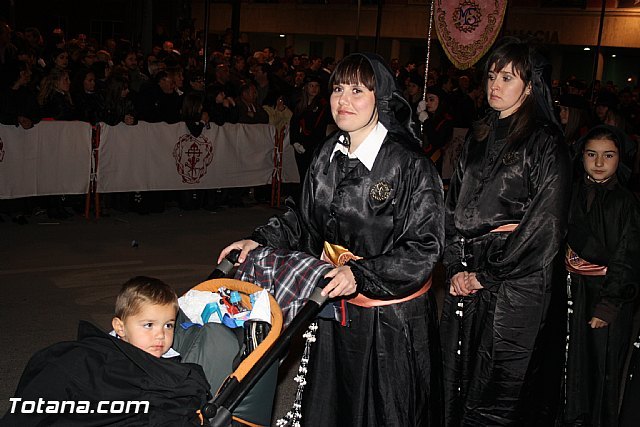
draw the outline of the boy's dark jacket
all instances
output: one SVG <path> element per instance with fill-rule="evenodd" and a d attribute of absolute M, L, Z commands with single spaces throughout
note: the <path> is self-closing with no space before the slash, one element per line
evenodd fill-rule
<path fill-rule="evenodd" d="M 149 401 L 149 409 L 147 413 L 96 414 L 50 414 L 44 413 L 18 414 L 21 402 L 16 404 L 16 413 L 12 414 L 10 409 L 0 422 L 1 426 L 100 426 L 107 425 L 130 426 L 183 426 L 200 425 L 196 411 L 205 404 L 209 386 L 200 366 L 193 364 L 181 364 L 174 360 L 157 358 L 125 342 L 103 332 L 88 322 L 80 321 L 77 341 L 57 343 L 36 353 L 28 363 L 22 375 L 14 397 L 37 403 L 41 397 L 44 401 L 91 401 L 91 410 L 97 409 L 98 401 L 131 401 Z"/>

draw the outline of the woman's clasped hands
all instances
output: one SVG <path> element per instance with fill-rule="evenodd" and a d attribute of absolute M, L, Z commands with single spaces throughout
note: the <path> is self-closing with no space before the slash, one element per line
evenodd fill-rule
<path fill-rule="evenodd" d="M 467 296 L 471 294 L 475 294 L 479 290 L 484 288 L 477 279 L 475 272 L 462 271 L 456 274 L 451 278 L 450 285 L 450 294 L 456 296 Z"/>

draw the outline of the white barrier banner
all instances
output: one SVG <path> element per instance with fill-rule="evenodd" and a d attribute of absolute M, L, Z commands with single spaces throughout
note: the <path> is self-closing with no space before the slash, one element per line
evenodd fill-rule
<path fill-rule="evenodd" d="M 287 183 L 300 183 L 300 178 L 296 163 L 295 156 L 295 151 L 290 143 L 290 133 L 287 127 L 283 144 L 282 167 L 282 182 Z"/>
<path fill-rule="evenodd" d="M 87 122 L 65 121 L 52 122 L 44 121 L 28 130 L 13 126 L 0 125 L 0 199 L 48 195 L 73 194 L 82 194 L 88 192 L 91 170 L 91 142 L 92 128 Z"/>
<path fill-rule="evenodd" d="M 192 136 L 184 123 L 171 124 L 139 122 L 135 127 L 122 124 L 112 127 L 102 123 L 98 168 L 98 193 L 133 191 L 170 190 L 240 187 L 266 184 L 270 182 L 273 170 L 273 156 L 275 128 L 269 125 L 226 124 L 222 126 L 212 125 L 197 138 Z M 293 153 L 286 153 L 284 161 L 283 182 L 298 182 L 298 176 Z M 285 152 L 294 150 L 286 140 Z"/>

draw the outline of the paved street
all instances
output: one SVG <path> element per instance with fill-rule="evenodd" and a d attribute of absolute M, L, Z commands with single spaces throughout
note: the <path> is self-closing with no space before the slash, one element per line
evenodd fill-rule
<path fill-rule="evenodd" d="M 111 216 L 88 221 L 78 215 L 67 221 L 51 221 L 44 215 L 29 218 L 29 224 L 22 226 L 11 222 L 5 215 L 0 226 L 0 318 L 4 327 L 0 335 L 0 415 L 5 413 L 25 364 L 34 352 L 56 342 L 75 339 L 77 324 L 80 319 L 88 320 L 105 329 L 109 329 L 115 297 L 122 283 L 134 275 L 155 276 L 174 286 L 179 295 L 204 279 L 212 270 L 219 252 L 227 243 L 243 237 L 277 211 L 264 204 L 244 208 L 229 208 L 219 213 L 204 211 L 181 211 L 174 207 L 161 214 L 143 215 L 114 212 Z M 282 382 L 278 395 L 276 416 L 291 405 L 293 384 L 286 366 L 281 370 Z"/>

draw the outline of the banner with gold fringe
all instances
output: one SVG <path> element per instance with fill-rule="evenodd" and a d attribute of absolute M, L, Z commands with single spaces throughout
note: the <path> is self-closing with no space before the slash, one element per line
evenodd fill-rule
<path fill-rule="evenodd" d="M 437 3 L 434 20 L 438 37 L 447 56 L 458 69 L 467 69 L 471 67 L 488 51 L 495 41 L 500 31 L 503 22 L 507 4 L 507 0 L 433 0 Z"/>

